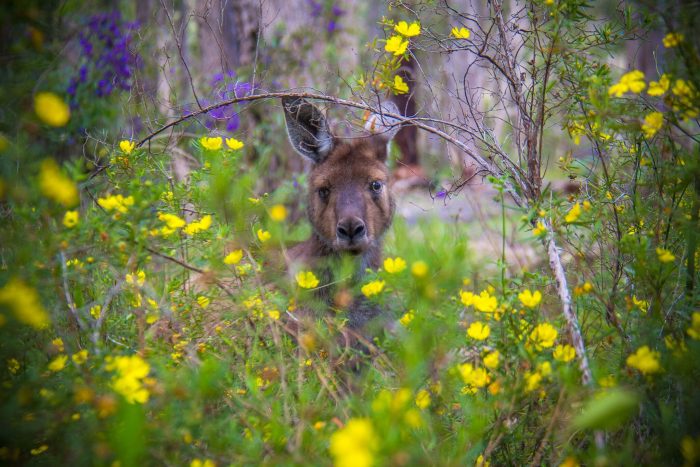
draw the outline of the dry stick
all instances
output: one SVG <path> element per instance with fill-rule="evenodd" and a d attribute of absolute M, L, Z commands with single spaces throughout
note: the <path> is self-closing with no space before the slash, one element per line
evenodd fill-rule
<path fill-rule="evenodd" d="M 67 274 L 66 261 L 65 255 L 62 250 L 59 254 L 59 260 L 61 265 L 64 293 L 66 301 L 72 316 L 78 326 L 79 330 L 83 330 L 85 326 L 80 317 L 78 313 L 77 309 L 70 293 Z"/>

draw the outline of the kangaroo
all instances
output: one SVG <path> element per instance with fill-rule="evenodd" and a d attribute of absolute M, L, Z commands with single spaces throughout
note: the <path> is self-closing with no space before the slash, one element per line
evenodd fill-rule
<path fill-rule="evenodd" d="M 399 129 L 398 122 L 382 115 L 374 114 L 368 118 L 366 128 L 372 134 L 367 137 L 344 140 L 333 135 L 323 114 L 318 108 L 301 98 L 282 98 L 289 141 L 297 153 L 313 162 L 308 179 L 307 215 L 312 227 L 312 237 L 288 250 L 288 260 L 294 265 L 312 266 L 322 264 L 323 259 L 339 258 L 343 255 L 351 255 L 357 262 L 356 279 L 361 278 L 366 268 L 379 269 L 381 262 L 383 237 L 391 224 L 395 208 L 395 203 L 389 188 L 389 171 L 386 164 L 388 152 L 387 145 Z M 360 329 L 381 311 L 362 297 L 354 298 L 348 312 L 348 324 L 351 328 Z M 397 114 L 398 110 L 393 103 L 388 102 L 382 106 L 382 110 Z"/>

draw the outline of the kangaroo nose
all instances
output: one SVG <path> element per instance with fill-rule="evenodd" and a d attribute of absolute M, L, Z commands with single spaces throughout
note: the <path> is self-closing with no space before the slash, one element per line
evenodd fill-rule
<path fill-rule="evenodd" d="M 366 233 L 365 223 L 360 219 L 356 217 L 349 217 L 351 218 L 344 219 L 337 223 L 337 235 L 338 239 L 346 241 L 349 243 L 364 237 Z"/>

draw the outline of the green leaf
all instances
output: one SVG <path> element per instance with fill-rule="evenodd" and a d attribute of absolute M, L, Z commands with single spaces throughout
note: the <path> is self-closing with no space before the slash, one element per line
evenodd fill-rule
<path fill-rule="evenodd" d="M 619 389 L 614 389 L 598 393 L 593 399 L 589 401 L 583 412 L 574 419 L 573 423 L 573 427 L 578 430 L 593 429 L 603 429 L 608 430 L 617 428 L 629 418 L 637 409 L 639 401 L 638 395 L 630 391 Z"/>

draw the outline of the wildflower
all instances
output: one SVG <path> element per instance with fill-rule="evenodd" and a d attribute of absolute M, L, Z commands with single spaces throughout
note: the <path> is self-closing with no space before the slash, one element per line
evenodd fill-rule
<path fill-rule="evenodd" d="M 244 143 L 234 138 L 226 138 L 225 140 L 226 144 L 229 148 L 230 149 L 235 151 L 244 147 Z"/>
<path fill-rule="evenodd" d="M 580 203 L 577 202 L 574 206 L 570 209 L 565 218 L 566 223 L 572 223 L 576 221 L 579 217 L 581 215 L 582 211 Z"/>
<path fill-rule="evenodd" d="M 547 229 L 543 223 L 539 221 L 538 220 L 536 226 L 533 230 L 533 236 L 534 234 L 537 238 L 538 237 L 546 233 Z"/>
<path fill-rule="evenodd" d="M 649 306 L 649 302 L 645 300 L 639 299 L 634 294 L 632 297 L 632 303 L 637 307 L 644 313 L 647 313 Z"/>
<path fill-rule="evenodd" d="M 385 258 L 383 265 L 386 272 L 391 274 L 398 273 L 402 272 L 407 266 L 406 261 L 399 257 L 394 258 Z"/>
<path fill-rule="evenodd" d="M 48 314 L 41 304 L 39 296 L 35 289 L 27 285 L 20 279 L 13 278 L 0 289 L 0 304 L 5 304 L 12 310 L 17 320 L 36 329 L 42 329 L 47 328 L 50 322 L 50 318 Z"/>
<path fill-rule="evenodd" d="M 620 97 L 627 92 L 640 93 L 646 87 L 646 83 L 644 81 L 644 73 L 638 70 L 634 70 L 623 75 L 618 83 L 611 86 L 608 90 L 608 94 L 611 96 Z"/>
<path fill-rule="evenodd" d="M 565 363 L 570 361 L 574 358 L 576 354 L 575 349 L 571 346 L 567 344 L 563 345 L 556 345 L 553 355 L 554 359 Z"/>
<path fill-rule="evenodd" d="M 491 380 L 490 376 L 488 374 L 484 368 L 476 368 L 470 373 L 467 384 L 468 384 L 475 388 L 482 388 L 486 386 Z"/>
<path fill-rule="evenodd" d="M 240 262 L 243 256 L 243 251 L 240 249 L 231 252 L 223 259 L 224 263 L 228 265 L 234 265 Z"/>
<path fill-rule="evenodd" d="M 656 248 L 656 252 L 659 260 L 660 262 L 665 263 L 671 262 L 675 260 L 675 255 L 672 254 L 669 250 L 661 248 Z"/>
<path fill-rule="evenodd" d="M 145 271 L 139 270 L 135 273 L 126 274 L 125 279 L 128 284 L 133 285 L 138 285 L 139 287 L 143 286 L 145 282 L 146 276 Z"/>
<path fill-rule="evenodd" d="M 465 306 L 470 306 L 474 304 L 474 299 L 475 295 L 471 292 L 464 291 L 460 291 L 460 299 L 461 303 Z"/>
<path fill-rule="evenodd" d="M 660 356 L 659 352 L 653 351 L 647 346 L 642 346 L 634 353 L 629 356 L 626 360 L 627 365 L 638 370 L 645 375 L 658 372 L 662 369 L 661 368 L 659 360 Z"/>
<path fill-rule="evenodd" d="M 521 303 L 525 306 L 529 308 L 534 308 L 541 302 L 542 296 L 541 292 L 537 290 L 534 293 L 529 290 L 525 290 L 519 294 L 518 297 Z"/>
<path fill-rule="evenodd" d="M 417 261 L 412 264 L 411 269 L 411 273 L 417 278 L 423 278 L 427 276 L 429 268 L 427 264 L 423 261 Z"/>
<path fill-rule="evenodd" d="M 281 315 L 280 316 L 280 312 L 277 310 L 271 310 L 267 311 L 267 315 L 272 319 L 275 320 L 279 320 Z"/>
<path fill-rule="evenodd" d="M 400 34 L 406 37 L 413 37 L 419 35 L 421 31 L 421 27 L 419 22 L 414 22 L 409 25 L 406 21 L 400 21 L 396 26 L 395 24 L 394 30 Z"/>
<path fill-rule="evenodd" d="M 415 403 L 418 408 L 422 410 L 430 406 L 431 402 L 431 398 L 430 394 L 427 390 L 423 389 L 418 392 L 418 393 L 415 399 Z"/>
<path fill-rule="evenodd" d="M 385 47 L 385 51 L 390 52 L 394 54 L 394 56 L 399 56 L 403 55 L 406 51 L 409 44 L 409 40 L 405 40 L 399 35 L 394 35 L 387 40 Z"/>
<path fill-rule="evenodd" d="M 681 441 L 681 452 L 685 460 L 684 467 L 693 466 L 700 462 L 700 436 L 696 437 L 694 441 L 691 436 L 685 435 Z"/>
<path fill-rule="evenodd" d="M 534 344 L 538 351 L 544 348 L 549 348 L 553 346 L 558 334 L 557 330 L 549 323 L 541 323 L 531 333 L 529 337 L 531 342 Z"/>
<path fill-rule="evenodd" d="M 666 74 L 662 74 L 658 82 L 657 81 L 653 81 L 649 83 L 649 87 L 647 93 L 651 96 L 662 96 L 666 92 L 667 92 L 670 86 L 670 77 Z"/>
<path fill-rule="evenodd" d="M 52 345 L 58 352 L 63 353 L 65 349 L 63 339 L 59 337 L 54 339 L 51 342 Z"/>
<path fill-rule="evenodd" d="M 337 467 L 370 467 L 374 462 L 374 456 L 378 448 L 378 437 L 370 420 L 365 418 L 354 418 L 349 420 L 345 427 L 335 432 L 330 439 L 330 452 L 334 459 L 334 465 Z"/>
<path fill-rule="evenodd" d="M 481 292 L 477 297 L 476 294 L 473 298 L 473 303 L 476 310 L 486 313 L 491 313 L 495 311 L 498 305 L 496 297 L 489 294 L 487 290 Z"/>
<path fill-rule="evenodd" d="M 210 459 L 206 459 L 202 460 L 197 458 L 191 461 L 190 466 L 191 467 L 216 467 L 216 463 Z"/>
<path fill-rule="evenodd" d="M 394 78 L 393 89 L 395 94 L 399 95 L 400 94 L 404 94 L 408 92 L 409 90 L 408 84 L 406 83 L 400 75 L 395 75 Z"/>
<path fill-rule="evenodd" d="M 402 325 L 406 327 L 407 326 L 412 322 L 415 316 L 413 311 L 411 310 L 410 310 L 404 314 L 399 320 L 399 321 Z"/>
<path fill-rule="evenodd" d="M 212 223 L 212 215 L 204 215 L 200 220 L 189 223 L 183 230 L 184 233 L 191 236 L 196 234 L 202 231 L 209 229 Z"/>
<path fill-rule="evenodd" d="M 35 111 L 40 120 L 49 125 L 55 127 L 61 127 L 66 125 L 70 118 L 70 108 L 59 96 L 51 92 L 41 92 L 36 95 L 34 99 L 34 105 Z"/>
<path fill-rule="evenodd" d="M 143 385 L 144 381 L 148 375 L 150 368 L 149 364 L 138 355 L 120 356 L 113 359 L 107 364 L 107 370 L 112 371 L 116 373 L 112 381 L 112 387 L 115 391 L 123 396 L 127 402 L 132 404 L 136 402 L 144 404 L 148 399 L 149 395 L 148 391 Z"/>
<path fill-rule="evenodd" d="M 7 361 L 7 367 L 11 374 L 15 374 L 19 371 L 20 367 L 20 364 L 18 360 L 14 358 L 12 358 Z"/>
<path fill-rule="evenodd" d="M 64 369 L 66 363 L 68 359 L 68 355 L 59 355 L 50 362 L 47 367 L 50 371 L 54 372 L 58 372 Z"/>
<path fill-rule="evenodd" d="M 257 236 L 260 242 L 263 243 L 267 241 L 271 238 L 271 234 L 267 231 L 266 230 L 258 229 L 257 232 Z"/>
<path fill-rule="evenodd" d="M 133 196 L 124 197 L 120 194 L 116 195 L 111 195 L 104 198 L 98 198 L 98 205 L 104 209 L 109 212 L 113 210 L 118 212 L 124 214 L 128 212 L 128 208 L 134 204 L 134 200 Z"/>
<path fill-rule="evenodd" d="M 670 32 L 662 40 L 663 44 L 665 48 L 672 48 L 677 46 L 684 40 L 684 36 L 682 33 L 678 33 Z"/>
<path fill-rule="evenodd" d="M 691 326 L 687 329 L 687 333 L 692 339 L 696 340 L 700 340 L 700 312 L 694 312 L 692 315 L 692 322 Z"/>
<path fill-rule="evenodd" d="M 205 137 L 200 138 L 200 142 L 203 148 L 210 150 L 217 150 L 221 148 L 223 141 L 221 137 L 209 137 L 203 136 Z"/>
<path fill-rule="evenodd" d="M 475 462 L 475 466 L 473 467 L 490 467 L 490 461 L 485 460 L 483 454 L 480 454 L 477 458 Z"/>
<path fill-rule="evenodd" d="M 539 388 L 543 377 L 539 372 L 535 371 L 536 372 L 525 372 L 525 392 L 528 393 L 533 391 Z"/>
<path fill-rule="evenodd" d="M 202 296 L 198 296 L 196 300 L 200 307 L 204 309 L 205 309 L 209 306 L 210 302 L 210 300 L 208 297 Z"/>
<path fill-rule="evenodd" d="M 79 217 L 79 213 L 76 209 L 71 211 L 67 211 L 64 215 L 63 221 L 63 225 L 68 228 L 71 228 L 78 224 Z"/>
<path fill-rule="evenodd" d="M 88 352 L 85 348 L 76 353 L 71 356 L 72 359 L 75 364 L 80 365 L 86 362 L 88 357 Z"/>
<path fill-rule="evenodd" d="M 470 30 L 465 27 L 453 27 L 451 30 L 451 34 L 454 38 L 459 39 L 469 39 L 471 34 Z"/>
<path fill-rule="evenodd" d="M 31 455 L 36 456 L 41 454 L 47 450 L 48 450 L 48 445 L 44 444 L 36 448 L 31 449 L 30 452 Z"/>
<path fill-rule="evenodd" d="M 500 354 L 498 350 L 495 350 L 486 355 L 483 359 L 484 366 L 485 366 L 490 369 L 495 369 L 498 367 L 499 363 Z"/>
<path fill-rule="evenodd" d="M 281 222 L 285 220 L 287 216 L 287 211 L 284 205 L 278 204 L 271 207 L 269 213 L 271 219 L 276 222 Z"/>
<path fill-rule="evenodd" d="M 380 293 L 383 289 L 385 285 L 385 281 L 374 280 L 362 286 L 361 291 L 367 298 L 371 297 Z"/>
<path fill-rule="evenodd" d="M 652 112 L 644 117 L 644 122 L 642 125 L 642 129 L 646 138 L 651 138 L 662 128 L 663 124 L 663 114 L 660 112 Z"/>
<path fill-rule="evenodd" d="M 311 289 L 317 287 L 319 283 L 318 279 L 312 271 L 301 271 L 296 274 L 295 278 L 298 285 L 302 288 L 307 289 Z"/>
<path fill-rule="evenodd" d="M 78 203 L 78 189 L 75 183 L 68 177 L 62 173 L 55 161 L 51 159 L 46 159 L 41 163 L 39 177 L 39 187 L 43 195 L 67 207 L 71 207 Z"/>
<path fill-rule="evenodd" d="M 467 331 L 468 336 L 474 339 L 479 340 L 485 340 L 490 334 L 490 328 L 487 324 L 477 321 L 472 323 L 469 327 Z"/>
<path fill-rule="evenodd" d="M 127 155 L 131 154 L 135 147 L 135 142 L 127 140 L 122 140 L 119 144 L 120 149 L 123 153 Z"/>

